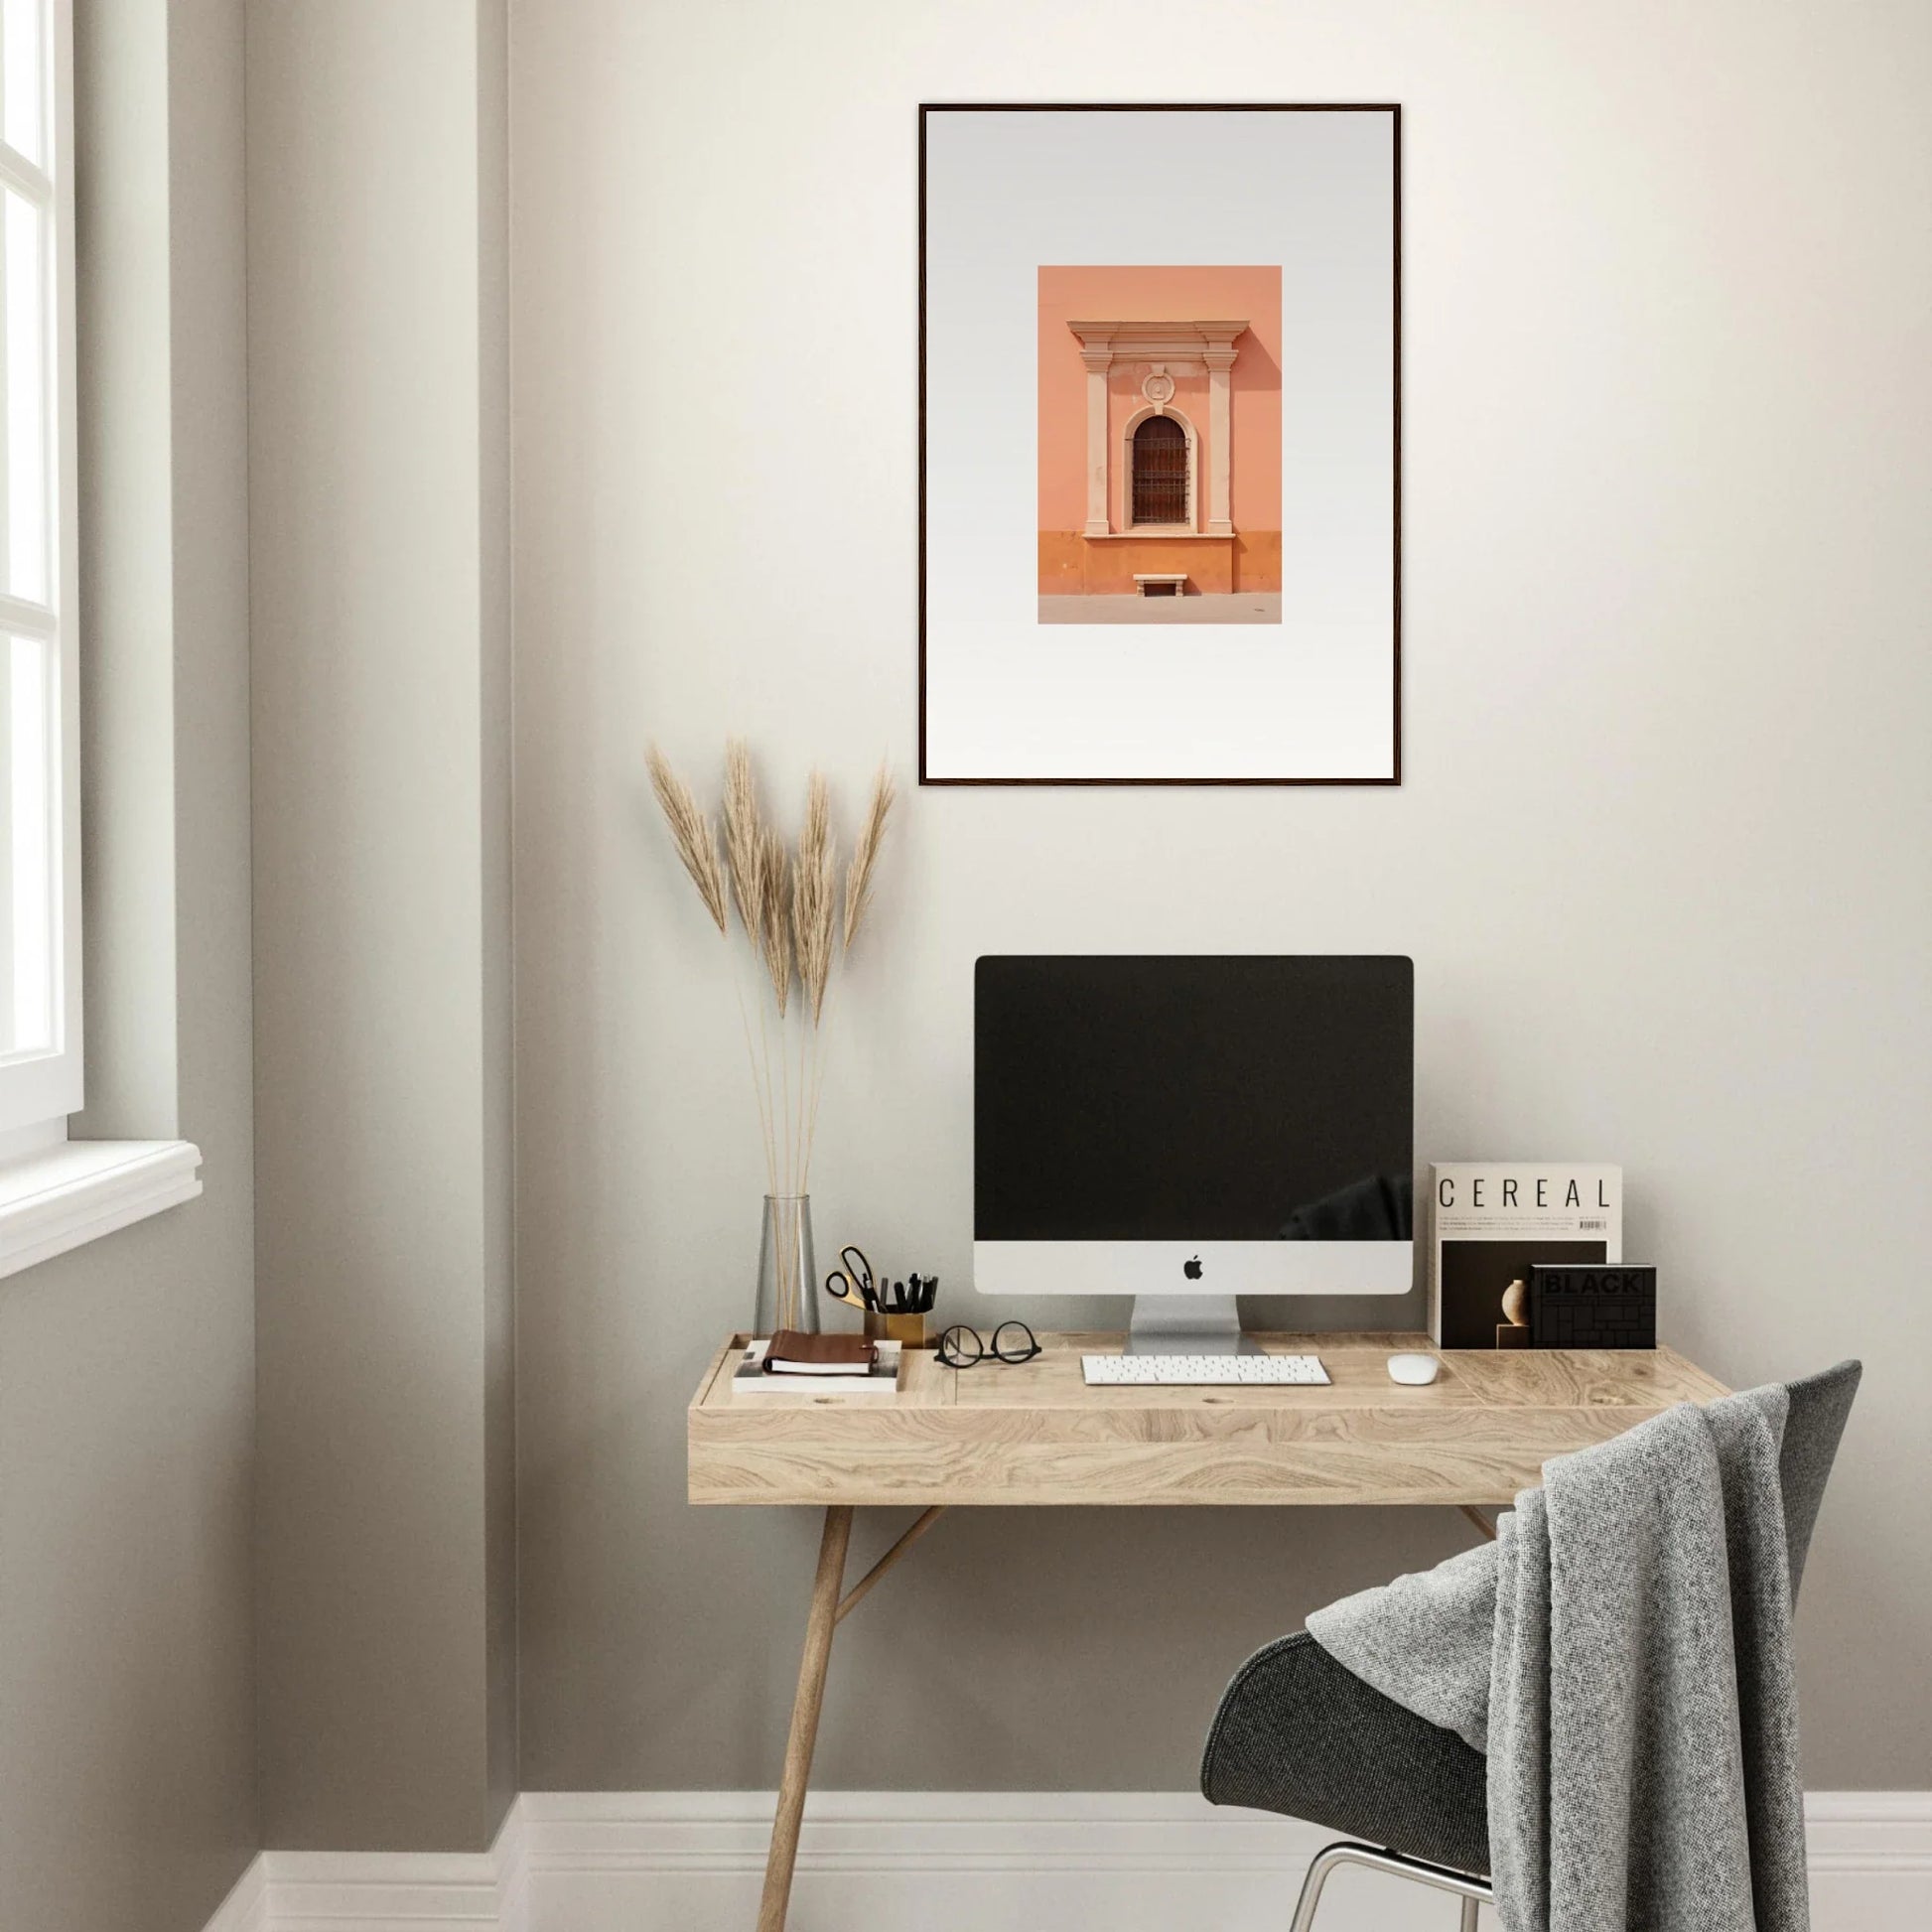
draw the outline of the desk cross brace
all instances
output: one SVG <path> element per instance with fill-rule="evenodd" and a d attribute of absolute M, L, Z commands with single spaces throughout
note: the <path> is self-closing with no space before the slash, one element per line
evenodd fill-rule
<path fill-rule="evenodd" d="M 1457 1506 L 1461 1514 L 1489 1541 L 1496 1541 L 1498 1536 L 1497 1525 L 1474 1505 L 1461 1504 Z"/>
<path fill-rule="evenodd" d="M 944 1511 L 944 1505 L 935 1505 L 925 1509 L 880 1559 L 866 1575 L 839 1602 L 834 1622 L 842 1621 L 897 1563 L 918 1538 L 925 1533 Z"/>

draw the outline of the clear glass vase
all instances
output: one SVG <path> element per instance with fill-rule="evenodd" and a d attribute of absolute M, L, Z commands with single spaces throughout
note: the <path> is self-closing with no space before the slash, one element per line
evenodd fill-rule
<path fill-rule="evenodd" d="M 820 1319 L 809 1195 L 765 1196 L 753 1335 L 766 1338 L 783 1327 L 808 1333 L 820 1332 Z"/>

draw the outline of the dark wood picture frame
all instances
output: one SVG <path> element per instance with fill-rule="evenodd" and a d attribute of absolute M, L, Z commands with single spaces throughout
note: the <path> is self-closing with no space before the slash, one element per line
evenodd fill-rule
<path fill-rule="evenodd" d="M 1401 538 L 1401 108 L 1397 102 L 1276 103 L 1234 102 L 921 102 L 918 111 L 917 165 L 918 300 L 917 379 L 918 383 L 918 783 L 922 786 L 1390 786 L 1402 783 Z M 1389 113 L 1393 147 L 1392 264 L 1393 318 L 1393 487 L 1392 763 L 1387 776 L 1319 776 L 938 777 L 929 774 L 927 755 L 927 121 L 934 113 Z"/>

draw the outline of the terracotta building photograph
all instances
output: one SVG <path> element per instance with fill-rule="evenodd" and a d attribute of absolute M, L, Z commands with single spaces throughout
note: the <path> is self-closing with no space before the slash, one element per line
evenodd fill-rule
<path fill-rule="evenodd" d="M 1281 267 L 1043 266 L 1038 269 L 1038 621 L 1043 623 L 1280 623 L 1282 611 Z"/>

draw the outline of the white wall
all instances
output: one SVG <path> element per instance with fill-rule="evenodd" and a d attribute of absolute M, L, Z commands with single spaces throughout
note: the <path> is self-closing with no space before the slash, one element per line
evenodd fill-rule
<path fill-rule="evenodd" d="M 763 1786 L 775 1765 L 815 1529 L 801 1518 L 686 1508 L 680 1411 L 707 1350 L 750 1311 L 760 1172 L 735 1018 L 710 933 L 649 812 L 640 759 L 653 734 L 693 772 L 744 731 L 789 797 L 817 759 L 853 793 L 882 749 L 909 775 L 914 735 L 914 103 L 926 99 L 1399 99 L 1404 122 L 1405 785 L 1397 791 L 912 793 L 893 838 L 874 949 L 846 1011 L 820 1137 L 819 1234 L 941 1275 L 948 1314 L 968 1314 L 970 964 L 999 949 L 1403 950 L 1419 987 L 1419 1157 L 1606 1157 L 1626 1167 L 1630 1253 L 1663 1266 L 1665 1337 L 1738 1384 L 1862 1353 L 1869 1373 L 1816 1547 L 1803 1621 L 1808 1776 L 1830 1787 L 1932 1785 L 1925 1370 L 1932 1355 L 1919 1204 L 1932 1044 L 1927 1003 L 1932 431 L 1932 152 L 1923 133 L 1932 20 L 1921 4 L 1316 4 L 847 0 L 815 6 L 520 0 L 513 27 L 520 1432 L 525 1787 Z M 1448 1553 L 1463 1533 L 1446 1514 L 1146 1514 L 953 1519 L 842 1639 L 819 1759 L 828 1786 L 1183 1787 L 1216 1690 L 1246 1650 L 1342 1590 Z"/>

